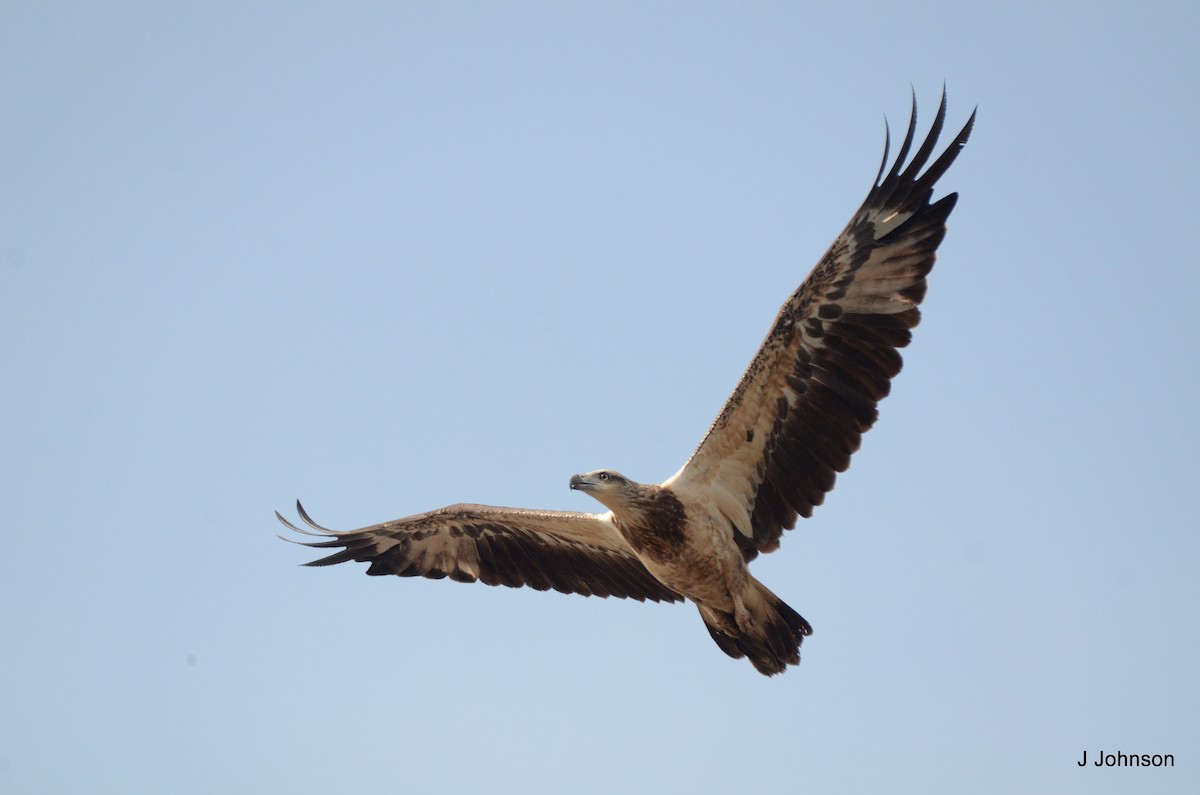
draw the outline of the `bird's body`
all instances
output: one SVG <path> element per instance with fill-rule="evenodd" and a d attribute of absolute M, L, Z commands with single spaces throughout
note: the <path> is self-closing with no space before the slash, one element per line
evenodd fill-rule
<path fill-rule="evenodd" d="M 933 187 L 967 141 L 974 114 L 948 148 L 925 171 L 944 120 L 945 96 L 928 137 L 902 171 L 915 131 L 915 112 L 895 164 L 885 177 L 887 146 L 877 180 L 866 201 L 812 272 L 784 304 L 758 352 L 698 448 L 679 471 L 661 484 L 640 484 L 609 469 L 571 477 L 571 488 L 586 492 L 610 510 L 600 514 L 457 505 L 354 531 L 334 532 L 316 525 L 300 507 L 301 518 L 323 539 L 307 545 L 342 550 L 309 565 L 325 565 L 352 560 L 370 563 L 367 573 L 454 579 L 594 595 L 695 603 L 713 640 L 731 657 L 747 657 L 761 673 L 772 675 L 799 661 L 799 647 L 812 626 L 750 574 L 748 564 L 760 553 L 777 549 L 783 532 L 821 503 L 876 418 L 876 408 L 902 364 L 897 348 L 906 346 L 919 319 L 919 305 L 956 193 L 931 203 Z"/>
<path fill-rule="evenodd" d="M 735 656 L 748 656 L 759 670 L 769 674 L 781 672 L 787 663 L 799 663 L 799 647 L 803 637 L 811 633 L 811 626 L 750 574 L 747 562 L 729 530 L 728 520 L 712 505 L 706 494 L 682 490 L 670 483 L 659 485 L 638 484 L 615 472 L 601 471 L 572 477 L 571 488 L 584 490 L 609 508 L 612 525 L 655 579 L 695 603 L 710 633 L 723 649 L 736 651 Z"/>

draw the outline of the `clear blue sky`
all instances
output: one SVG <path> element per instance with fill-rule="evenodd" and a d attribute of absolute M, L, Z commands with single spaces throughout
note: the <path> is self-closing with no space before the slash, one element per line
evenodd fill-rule
<path fill-rule="evenodd" d="M 1200 71 L 1195 4 L 961 3 L 758 4 L 610 3 L 207 4 L 6 2 L 0 12 L 0 531 L 0 791 L 18 793 L 438 791 L 545 792 L 1200 792 L 1200 542 L 1197 518 L 1197 208 Z M 669 477 L 690 453 L 746 365 L 779 306 L 857 207 L 875 175 L 886 117 L 903 125 L 914 86 L 927 122 L 945 80 L 954 128 L 979 104 L 977 131 L 941 187 L 961 194 L 907 361 L 876 427 L 826 503 L 753 571 L 815 625 L 800 667 L 770 681 L 718 651 L 692 609 L 437 582 L 364 577 L 361 565 L 303 570 L 308 551 L 280 542 L 272 512 L 301 497 L 318 522 L 348 529 L 459 501 L 592 511 L 596 504 L 566 488 L 570 474 L 609 465 L 645 482 Z M 1082 749 L 1175 754 L 1174 770 L 1079 770 Z"/>

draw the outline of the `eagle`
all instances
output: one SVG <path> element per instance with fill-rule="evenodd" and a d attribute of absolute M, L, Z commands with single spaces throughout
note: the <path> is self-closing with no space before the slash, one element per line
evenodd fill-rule
<path fill-rule="evenodd" d="M 306 530 L 275 513 L 288 529 L 321 539 L 296 543 L 339 551 L 303 565 L 324 566 L 351 561 L 368 563 L 367 575 L 413 576 L 658 602 L 693 601 L 713 641 L 730 657 L 747 660 L 768 677 L 799 663 L 801 642 L 813 632 L 810 623 L 748 572 L 750 561 L 779 547 L 782 534 L 821 504 L 877 417 L 877 408 L 903 364 L 898 350 L 910 342 L 932 266 L 958 194 L 932 201 L 935 184 L 957 157 L 974 127 L 975 111 L 951 143 L 930 163 L 947 114 L 945 90 L 928 134 L 907 163 L 917 125 L 915 91 L 908 129 L 892 167 L 887 169 L 891 139 L 885 125 L 884 157 L 865 201 L 808 276 L 785 301 L 757 353 L 695 451 L 678 472 L 660 484 L 643 484 L 609 468 L 570 476 L 569 487 L 592 497 L 608 510 L 596 513 L 524 509 L 460 503 L 352 531 L 333 531 L 314 522 L 299 502 L 295 505 Z"/>

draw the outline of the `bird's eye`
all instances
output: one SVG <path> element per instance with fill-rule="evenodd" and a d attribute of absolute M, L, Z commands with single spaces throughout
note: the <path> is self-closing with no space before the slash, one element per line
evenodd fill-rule
<path fill-rule="evenodd" d="M 606 482 L 610 480 L 610 476 L 608 472 L 603 472 L 598 475 L 598 479 L 603 482 Z"/>

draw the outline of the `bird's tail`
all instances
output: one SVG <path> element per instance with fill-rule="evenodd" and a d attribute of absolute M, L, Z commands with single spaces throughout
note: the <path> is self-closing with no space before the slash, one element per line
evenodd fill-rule
<path fill-rule="evenodd" d="M 804 637 L 812 634 L 812 627 L 804 618 L 758 581 L 752 578 L 742 598 L 750 616 L 750 626 L 746 629 L 739 627 L 734 614 L 715 610 L 700 604 L 699 611 L 712 638 L 725 653 L 736 659 L 747 657 L 760 673 L 770 676 L 783 672 L 789 664 L 795 665 L 800 663 L 800 647 Z"/>

